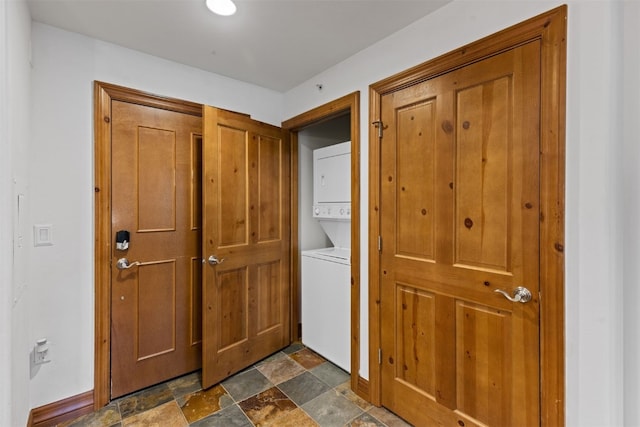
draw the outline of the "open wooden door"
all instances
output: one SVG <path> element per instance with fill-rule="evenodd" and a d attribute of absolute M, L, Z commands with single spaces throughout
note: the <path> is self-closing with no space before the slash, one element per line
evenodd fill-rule
<path fill-rule="evenodd" d="M 203 230 L 203 387 L 207 388 L 288 345 L 290 341 L 290 158 L 289 140 L 280 128 L 255 121 L 244 115 L 205 106 L 203 112 L 203 203 L 202 208 Z"/>

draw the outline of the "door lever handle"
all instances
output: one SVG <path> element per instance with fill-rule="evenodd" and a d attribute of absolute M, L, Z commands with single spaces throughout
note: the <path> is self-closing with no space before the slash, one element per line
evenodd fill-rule
<path fill-rule="evenodd" d="M 216 265 L 220 264 L 224 261 L 224 257 L 223 259 L 218 259 L 216 256 L 212 255 L 208 257 L 208 263 L 211 265 Z"/>
<path fill-rule="evenodd" d="M 137 261 L 130 263 L 127 258 L 120 258 L 119 260 L 118 258 L 116 265 L 117 269 L 121 270 L 125 270 L 133 267 L 141 265 L 141 263 Z"/>
<path fill-rule="evenodd" d="M 515 302 L 525 303 L 531 300 L 532 296 L 531 292 L 527 288 L 523 287 L 517 287 L 514 291 L 514 296 L 512 297 L 505 291 L 501 289 L 496 289 L 494 292 L 502 294 L 506 298 L 510 301 Z"/>

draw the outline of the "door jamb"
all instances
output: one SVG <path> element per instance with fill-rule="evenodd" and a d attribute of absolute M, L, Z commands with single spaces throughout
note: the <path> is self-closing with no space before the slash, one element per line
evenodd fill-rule
<path fill-rule="evenodd" d="M 292 303 L 291 322 L 291 335 L 294 340 L 300 336 L 298 328 L 300 315 L 297 303 L 300 289 L 300 263 L 298 225 L 298 132 L 311 125 L 325 121 L 341 115 L 346 112 L 350 112 L 351 162 L 351 197 L 352 201 L 351 212 L 351 351 L 351 388 L 364 399 L 369 400 L 369 383 L 359 375 L 360 361 L 360 213 L 360 127 L 359 104 L 360 92 L 356 91 L 282 122 L 282 129 L 290 133 L 291 143 L 291 171 L 292 177 L 291 202 L 292 280 L 291 299 Z"/>
<path fill-rule="evenodd" d="M 567 5 L 554 9 L 371 85 L 369 92 L 369 235 L 369 270 L 370 380 L 371 402 L 377 405 L 381 404 L 381 370 L 377 360 L 380 346 L 380 284 L 379 275 L 380 261 L 375 236 L 379 235 L 380 178 L 379 161 L 380 151 L 378 133 L 374 125 L 379 120 L 381 97 L 385 94 L 399 90 L 535 40 L 541 42 L 540 193 L 540 382 L 541 425 L 562 426 L 565 420 L 564 361 L 564 241 L 565 137 Z"/>
<path fill-rule="evenodd" d="M 94 348 L 94 409 L 98 409 L 106 405 L 110 399 L 110 382 L 111 376 L 110 357 L 111 339 L 110 335 L 111 317 L 110 291 L 111 287 L 111 247 L 112 243 L 111 216 L 111 102 L 116 100 L 148 106 L 202 117 L 202 105 L 195 103 L 156 95 L 94 80 L 94 132 L 95 198 L 94 202 L 95 214 L 94 281 L 95 327 Z"/>

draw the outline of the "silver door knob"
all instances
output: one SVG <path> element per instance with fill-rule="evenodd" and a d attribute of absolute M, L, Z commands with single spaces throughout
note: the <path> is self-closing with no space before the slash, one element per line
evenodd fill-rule
<path fill-rule="evenodd" d="M 216 256 L 212 255 L 208 257 L 208 263 L 211 265 L 216 265 L 220 264 L 225 260 L 223 259 L 218 259 Z"/>
<path fill-rule="evenodd" d="M 130 263 L 127 258 L 120 258 L 119 260 L 118 258 L 116 265 L 117 269 L 121 270 L 125 270 L 130 268 L 134 266 L 139 266 L 141 263 L 137 261 Z"/>
<path fill-rule="evenodd" d="M 531 292 L 527 288 L 523 287 L 515 287 L 513 298 L 505 291 L 501 289 L 497 289 L 493 291 L 501 294 L 510 301 L 515 302 L 525 303 L 531 300 L 532 296 Z"/>

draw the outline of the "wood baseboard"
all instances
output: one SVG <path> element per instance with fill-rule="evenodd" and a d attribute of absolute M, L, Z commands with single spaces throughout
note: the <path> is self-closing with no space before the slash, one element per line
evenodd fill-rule
<path fill-rule="evenodd" d="M 368 402 L 371 402 L 369 381 L 365 379 L 360 376 L 358 376 L 357 386 L 357 390 L 355 390 L 356 394 Z"/>
<path fill-rule="evenodd" d="M 87 392 L 45 405 L 31 410 L 29 417 L 28 427 L 47 427 L 54 426 L 59 423 L 76 418 L 94 411 L 94 395 L 93 390 Z"/>

